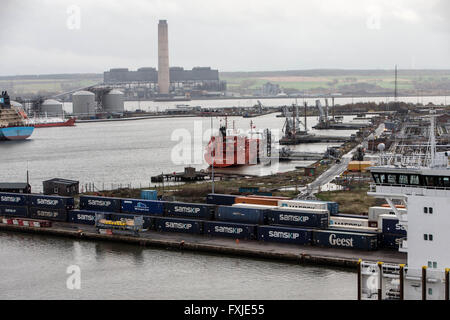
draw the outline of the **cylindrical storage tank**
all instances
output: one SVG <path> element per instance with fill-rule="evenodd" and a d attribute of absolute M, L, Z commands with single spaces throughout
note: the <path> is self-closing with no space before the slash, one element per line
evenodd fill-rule
<path fill-rule="evenodd" d="M 95 115 L 95 109 L 96 105 L 95 100 L 95 94 L 91 92 L 87 91 L 77 91 L 79 92 L 75 92 L 72 96 L 73 108 L 73 114 L 79 116 L 90 116 Z"/>
<path fill-rule="evenodd" d="M 60 102 L 56 100 L 52 99 L 48 99 L 43 102 L 41 106 L 41 112 L 43 115 L 54 116 L 61 116 L 63 112 L 63 104 Z"/>
<path fill-rule="evenodd" d="M 106 112 L 123 113 L 124 111 L 124 95 L 121 91 L 114 89 L 109 92 L 103 95 L 102 101 L 103 105 L 103 110 Z"/>

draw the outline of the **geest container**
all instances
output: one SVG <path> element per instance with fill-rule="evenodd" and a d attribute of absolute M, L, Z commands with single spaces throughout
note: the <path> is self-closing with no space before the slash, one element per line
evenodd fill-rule
<path fill-rule="evenodd" d="M 312 231 L 310 230 L 298 228 L 293 228 L 274 226 L 258 226 L 257 229 L 258 239 L 259 241 L 288 243 L 302 245 L 306 245 L 311 244 L 312 240 Z"/>
<path fill-rule="evenodd" d="M 0 206 L 0 217 L 1 215 L 5 216 L 22 217 L 27 217 L 28 215 L 28 207 L 24 206 L 20 207 L 14 206 Z"/>
<path fill-rule="evenodd" d="M 80 196 L 80 209 L 83 210 L 95 211 L 108 212 L 120 212 L 121 204 L 121 199 L 117 198 L 98 197 L 92 196 Z"/>
<path fill-rule="evenodd" d="M 154 218 L 155 226 L 156 230 L 166 232 L 176 232 L 196 234 L 201 234 L 203 230 L 203 222 L 198 220 L 185 219 L 171 218 L 161 218 L 157 217 L 159 218 Z"/>
<path fill-rule="evenodd" d="M 126 213 L 136 213 L 146 215 L 163 215 L 164 211 L 164 203 L 160 201 L 143 200 L 135 199 L 121 199 L 121 212 Z"/>
<path fill-rule="evenodd" d="M 206 198 L 206 202 L 207 204 L 220 205 L 231 205 L 235 203 L 235 199 L 240 196 L 233 195 L 221 194 L 208 194 Z"/>
<path fill-rule="evenodd" d="M 364 233 L 348 232 L 339 231 L 323 230 L 313 230 L 313 244 L 319 246 L 338 248 L 359 249 L 368 251 L 377 249 L 378 240 L 378 236 L 375 234 Z"/>
<path fill-rule="evenodd" d="M 203 219 L 208 220 L 213 219 L 215 212 L 216 205 L 200 204 L 191 203 L 173 202 L 166 202 L 164 205 L 166 216 L 181 217 L 187 217 L 197 219 Z"/>
<path fill-rule="evenodd" d="M 74 197 L 52 196 L 45 195 L 29 194 L 29 206 L 37 208 L 42 208 L 58 210 L 72 210 L 74 207 Z"/>
<path fill-rule="evenodd" d="M 28 204 L 28 196 L 24 194 L 8 193 L 0 193 L 0 206 L 27 206 Z"/>
<path fill-rule="evenodd" d="M 381 229 L 383 234 L 394 234 L 404 236 L 408 235 L 407 234 L 406 226 L 400 225 L 399 220 L 395 217 L 397 216 L 387 215 L 380 215 L 381 225 Z"/>
<path fill-rule="evenodd" d="M 204 224 L 204 234 L 207 234 L 213 236 L 225 237 L 229 237 L 235 239 L 252 239 L 256 238 L 256 225 L 252 224 L 244 224 L 221 222 L 217 222 L 206 221 Z"/>
<path fill-rule="evenodd" d="M 77 224 L 94 225 L 95 225 L 96 216 L 96 212 L 84 210 L 73 210 L 68 212 L 68 222 Z"/>
<path fill-rule="evenodd" d="M 266 215 L 268 224 L 281 225 L 286 225 L 302 227 L 319 228 L 328 228 L 328 214 L 326 213 L 297 212 L 292 210 L 285 210 L 281 209 L 277 209 L 267 210 Z"/>
<path fill-rule="evenodd" d="M 265 215 L 266 210 L 253 208 L 245 208 L 230 206 L 232 207 L 223 206 L 219 206 L 216 213 L 216 220 L 220 221 L 231 222 L 245 223 L 256 224 L 263 224 L 265 219 L 264 213 Z"/>
<path fill-rule="evenodd" d="M 30 215 L 33 219 L 34 218 L 46 220 L 59 221 L 65 222 L 68 218 L 67 211 L 64 209 L 58 209 L 40 208 L 36 208 L 32 207 L 29 209 Z"/>

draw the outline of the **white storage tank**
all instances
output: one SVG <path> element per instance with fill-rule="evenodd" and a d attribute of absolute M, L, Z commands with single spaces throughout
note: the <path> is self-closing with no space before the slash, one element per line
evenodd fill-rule
<path fill-rule="evenodd" d="M 95 115 L 95 110 L 96 106 L 95 99 L 95 94 L 91 92 L 87 91 L 77 91 L 79 92 L 75 92 L 72 96 L 73 108 L 73 114 L 79 116 L 91 116 Z"/>
<path fill-rule="evenodd" d="M 114 89 L 109 92 L 103 95 L 102 101 L 103 107 L 103 111 L 107 112 L 116 113 L 123 113 L 124 111 L 124 93 L 118 90 Z"/>
<path fill-rule="evenodd" d="M 41 106 L 41 115 L 54 116 L 62 116 L 63 110 L 63 104 L 59 101 L 52 99 L 48 99 L 43 102 Z"/>

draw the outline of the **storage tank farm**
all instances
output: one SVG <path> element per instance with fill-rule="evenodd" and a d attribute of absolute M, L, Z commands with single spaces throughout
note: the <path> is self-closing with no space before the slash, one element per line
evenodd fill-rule
<path fill-rule="evenodd" d="M 77 91 L 79 92 L 75 92 L 72 96 L 73 106 L 73 114 L 77 116 L 91 116 L 95 115 L 96 102 L 95 101 L 95 94 L 91 92 L 87 91 Z"/>
<path fill-rule="evenodd" d="M 60 102 L 56 100 L 52 99 L 48 99 L 43 102 L 40 109 L 41 115 L 54 116 L 61 116 L 63 112 L 63 104 Z"/>
<path fill-rule="evenodd" d="M 110 113 L 119 113 L 123 114 L 124 110 L 124 93 L 116 89 L 114 89 L 103 95 L 102 99 L 103 111 Z"/>

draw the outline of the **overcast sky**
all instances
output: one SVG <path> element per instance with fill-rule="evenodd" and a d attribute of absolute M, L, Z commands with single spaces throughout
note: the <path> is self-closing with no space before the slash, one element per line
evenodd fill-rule
<path fill-rule="evenodd" d="M 123 67 L 132 69 L 157 66 L 157 25 L 159 19 L 167 19 L 169 26 L 169 43 L 170 65 L 191 68 L 195 66 L 209 66 L 224 71 L 290 70 L 327 68 L 370 69 L 392 68 L 396 63 L 401 68 L 450 68 L 450 1 L 445 0 L 203 0 L 16 0 L 1 0 L 0 40 L 0 75 L 102 72 L 110 68 Z"/>

